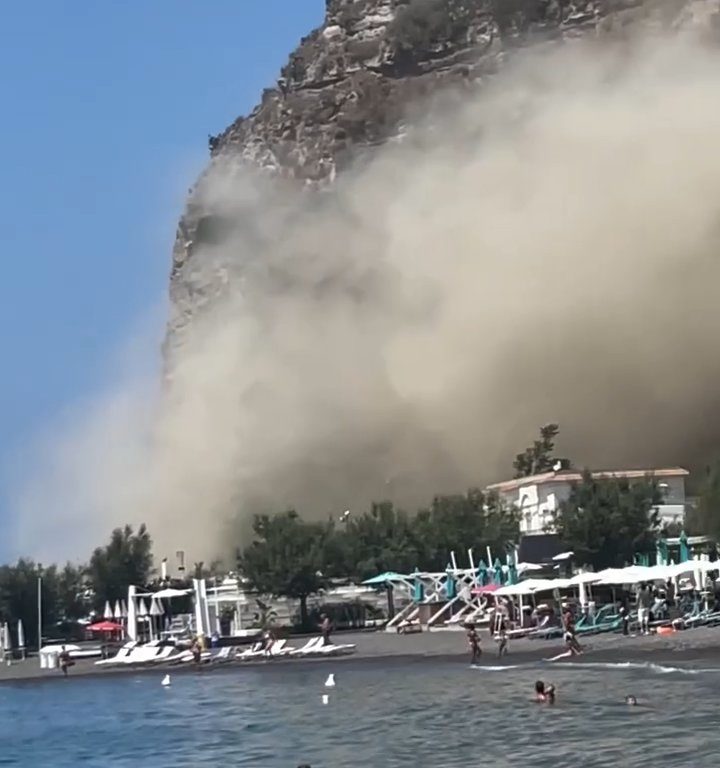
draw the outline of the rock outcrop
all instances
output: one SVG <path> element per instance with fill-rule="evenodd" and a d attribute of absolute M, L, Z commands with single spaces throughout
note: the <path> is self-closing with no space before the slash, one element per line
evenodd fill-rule
<path fill-rule="evenodd" d="M 451 84 L 474 88 L 498 70 L 511 51 L 529 43 L 616 32 L 639 22 L 667 25 L 711 12 L 717 17 L 717 4 L 682 0 L 468 0 L 328 0 L 324 24 L 304 38 L 283 69 L 275 87 L 265 90 L 258 106 L 248 117 L 240 117 L 221 134 L 210 137 L 211 165 L 191 193 L 186 212 L 180 222 L 173 254 L 171 281 L 171 313 L 166 350 L 178 344 L 190 319 L 228 277 L 223 264 L 212 270 L 194 261 L 203 257 L 198 246 L 218 238 L 229 222 L 217 216 L 203 194 L 203 181 L 217 169 L 239 164 L 264 169 L 274 176 L 310 187 L 327 184 L 365 152 L 395 136 L 412 117 L 411 107 Z"/>

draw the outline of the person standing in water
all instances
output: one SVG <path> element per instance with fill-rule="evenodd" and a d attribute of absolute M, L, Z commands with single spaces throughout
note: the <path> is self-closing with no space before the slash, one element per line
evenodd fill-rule
<path fill-rule="evenodd" d="M 482 652 L 480 643 L 480 639 L 474 624 L 467 624 L 467 640 L 471 653 L 471 664 L 474 665 L 480 660 Z"/>
<path fill-rule="evenodd" d="M 501 657 L 507 654 L 507 646 L 508 642 L 507 633 L 507 624 L 504 611 L 500 611 L 496 616 L 496 632 L 495 637 L 498 643 L 498 657 Z"/>
<path fill-rule="evenodd" d="M 323 640 L 323 646 L 327 646 L 331 644 L 331 640 L 330 638 L 331 634 L 332 626 L 331 622 L 329 618 L 326 614 L 321 614 L 321 623 L 320 628 Z"/>
<path fill-rule="evenodd" d="M 555 687 L 552 685 L 548 685 L 541 681 L 536 681 L 535 686 L 535 691 L 536 701 L 539 703 L 555 704 Z"/>

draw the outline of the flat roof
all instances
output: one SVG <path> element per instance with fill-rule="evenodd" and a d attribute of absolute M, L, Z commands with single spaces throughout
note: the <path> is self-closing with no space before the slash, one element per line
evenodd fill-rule
<path fill-rule="evenodd" d="M 505 481 L 489 485 L 486 489 L 500 492 L 516 490 L 527 485 L 539 485 L 560 482 L 574 483 L 582 480 L 582 472 L 575 470 L 562 470 L 555 472 L 549 472 Z M 640 479 L 650 476 L 655 478 L 672 477 L 684 477 L 689 475 L 689 471 L 680 467 L 673 468 L 614 470 L 607 470 L 595 471 L 591 473 L 593 479 Z"/>

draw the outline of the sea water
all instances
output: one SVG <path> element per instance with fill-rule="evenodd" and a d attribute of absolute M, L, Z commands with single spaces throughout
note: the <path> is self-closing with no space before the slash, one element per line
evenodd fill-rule
<path fill-rule="evenodd" d="M 3 685 L 0 689 L 0 765 L 60 768 L 79 765 L 178 768 L 202 766 L 249 766 L 253 768 L 295 768 L 305 762 L 315 768 L 465 768 L 476 765 L 553 767 L 576 766 L 717 766 L 720 747 L 720 670 L 621 664 L 554 664 L 472 669 L 461 661 L 347 662 L 270 664 L 262 669 L 233 668 L 172 675 L 170 687 L 160 685 L 165 672 L 103 676 Z M 553 708 L 532 702 L 535 679 L 556 684 L 559 696 Z M 623 700 L 628 693 L 637 696 L 641 706 L 628 707 Z M 336 687 L 324 687 L 329 672 L 335 673 Z M 329 705 L 322 705 L 322 694 L 329 694 Z"/>

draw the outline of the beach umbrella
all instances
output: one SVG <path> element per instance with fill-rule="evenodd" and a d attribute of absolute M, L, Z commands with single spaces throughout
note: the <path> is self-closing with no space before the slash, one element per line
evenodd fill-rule
<path fill-rule="evenodd" d="M 108 620 L 112 620 L 114 617 L 112 609 L 110 603 L 110 601 L 106 601 L 103 616 L 104 619 Z"/>
<path fill-rule="evenodd" d="M 121 601 L 121 618 L 126 619 L 127 619 L 128 615 L 127 605 L 125 601 Z"/>
<path fill-rule="evenodd" d="M 413 600 L 414 602 L 419 603 L 424 600 L 424 585 L 420 577 L 419 569 L 416 566 L 414 573 Z"/>
<path fill-rule="evenodd" d="M 457 595 L 457 587 L 453 572 L 449 564 L 446 569 L 446 573 L 445 588 L 446 596 L 448 600 L 453 600 Z"/>
<path fill-rule="evenodd" d="M 478 566 L 477 571 L 477 579 L 480 585 L 484 586 L 488 585 L 489 580 L 487 567 L 484 561 L 485 560 L 481 560 Z"/>
<path fill-rule="evenodd" d="M 668 561 L 668 549 L 666 540 L 662 538 L 657 540 L 656 553 L 656 564 L 660 566 L 667 565 Z"/>
<path fill-rule="evenodd" d="M 508 567 L 507 580 L 507 584 L 512 585 L 516 584 L 518 581 L 518 576 L 517 569 L 514 563 L 510 563 Z"/>
<path fill-rule="evenodd" d="M 116 600 L 113 612 L 113 619 L 118 620 L 121 618 L 121 608 L 120 601 Z"/>
<path fill-rule="evenodd" d="M 23 659 L 25 656 L 25 642 L 24 629 L 22 619 L 19 619 L 17 624 L 18 646 L 22 653 Z"/>
<path fill-rule="evenodd" d="M 503 581 L 502 566 L 500 561 L 497 557 L 494 564 L 493 580 L 497 584 L 502 585 Z"/>
<path fill-rule="evenodd" d="M 682 563 L 687 562 L 690 558 L 690 554 L 689 550 L 687 537 L 685 531 L 683 530 L 679 538 L 680 550 L 680 562 Z"/>
<path fill-rule="evenodd" d="M 6 653 L 11 651 L 12 647 L 11 637 L 10 630 L 8 622 L 5 622 L 3 628 L 3 646 Z"/>

